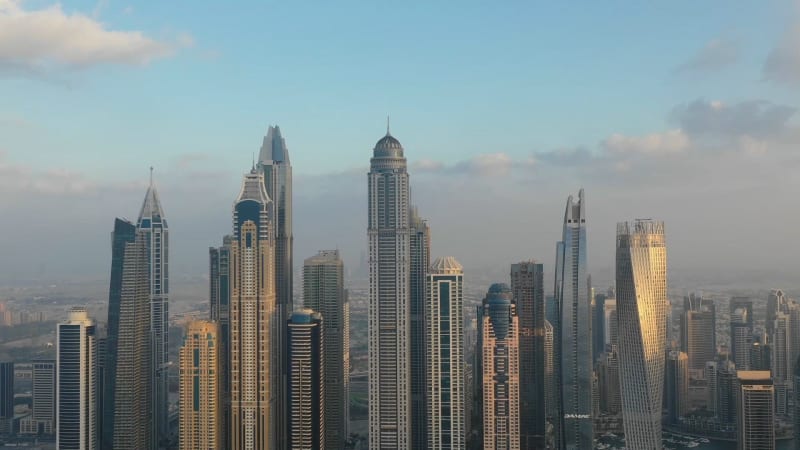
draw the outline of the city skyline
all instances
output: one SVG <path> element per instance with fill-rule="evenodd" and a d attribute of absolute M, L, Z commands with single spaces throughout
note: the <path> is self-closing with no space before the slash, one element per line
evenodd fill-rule
<path fill-rule="evenodd" d="M 294 232 L 300 254 L 331 246 L 314 232 L 314 223 L 326 216 L 331 236 L 347 253 L 342 256 L 352 268 L 365 244 L 355 231 L 364 215 L 344 200 L 363 197 L 364 150 L 389 112 L 398 134 L 414 153 L 410 156 L 420 208 L 437 227 L 457 230 L 436 240 L 434 254 L 458 254 L 466 268 L 492 266 L 548 252 L 547 244 L 559 233 L 543 219 L 560 208 L 556 199 L 525 197 L 526 187 L 540 191 L 568 183 L 593 192 L 593 225 L 589 238 L 591 254 L 614 253 L 604 236 L 613 235 L 616 218 L 658 212 L 676 236 L 670 259 L 680 269 L 734 269 L 739 249 L 779 281 L 793 257 L 779 237 L 792 232 L 787 221 L 759 222 L 758 217 L 779 215 L 800 183 L 794 169 L 800 91 L 774 70 L 797 66 L 777 63 L 796 42 L 791 35 L 800 15 L 793 3 L 780 0 L 767 9 L 744 3 L 738 8 L 717 8 L 715 2 L 691 7 L 709 14 L 677 14 L 689 7 L 684 2 L 661 6 L 627 5 L 646 26 L 632 46 L 626 16 L 591 5 L 559 12 L 551 5 L 468 6 L 454 14 L 449 6 L 418 6 L 424 20 L 401 7 L 390 7 L 392 21 L 375 8 L 346 5 L 331 14 L 346 23 L 357 22 L 375 31 L 373 45 L 389 45 L 388 52 L 364 51 L 358 44 L 363 34 L 328 25 L 312 28 L 300 39 L 281 22 L 278 35 L 258 27 L 250 31 L 268 41 L 270 54 L 284 65 L 282 71 L 267 70 L 261 58 L 254 57 L 251 36 L 236 47 L 238 33 L 224 39 L 193 14 L 171 17 L 171 7 L 147 4 L 126 12 L 120 3 L 94 9 L 85 0 L 69 1 L 60 7 L 5 0 L 0 11 L 0 23 L 19 23 L 20 34 L 43 11 L 68 24 L 81 17 L 98 28 L 92 36 L 104 50 L 110 32 L 140 31 L 149 46 L 137 53 L 110 60 L 88 56 L 82 70 L 71 66 L 59 49 L 50 54 L 0 50 L 1 93 L 10 105 L 0 111 L 1 187 L 14 195 L 0 197 L 12 227 L 33 211 L 45 214 L 39 227 L 54 257 L 26 254 L 21 243 L 34 238 L 32 227 L 18 226 L 23 239 L 0 236 L 0 245 L 24 256 L 12 263 L 0 259 L 0 280 L 60 279 L 76 276 L 98 279 L 104 272 L 104 254 L 97 245 L 84 250 L 85 264 L 67 264 L 80 242 L 96 242 L 103 229 L 102 210 L 122 217 L 147 183 L 147 167 L 155 166 L 174 232 L 172 276 L 205 273 L 201 248 L 227 229 L 225 192 L 236 187 L 240 170 L 260 148 L 252 137 L 277 121 L 291 135 L 295 181 Z M 453 226 L 472 217 L 464 191 L 467 179 L 476 185 L 473 201 L 492 202 L 499 212 L 519 215 L 507 234 L 488 244 L 476 231 Z M 425 37 L 441 37 L 442 20 L 470 25 L 483 22 L 497 33 L 461 39 L 406 40 L 377 31 L 397 27 L 404 18 L 416 20 Z M 699 188 L 716 198 L 718 215 L 690 214 L 705 207 Z M 541 230 L 542 238 L 521 249 L 513 243 L 530 228 Z M 69 232 L 47 226 L 54 218 L 86 225 Z M 252 21 L 236 9 L 213 14 L 221 20 Z M 589 39 L 577 39 L 557 22 L 577 23 Z M 475 45 L 494 56 L 489 63 L 475 67 Z M 614 265 L 610 258 L 592 258 L 590 271 Z M 522 25 L 533 19 L 554 34 L 541 40 L 540 29 Z M 174 21 L 183 25 L 173 33 L 149 27 Z M 212 113 L 199 115 L 201 101 L 216 105 Z M 654 39 L 654 30 L 668 31 L 674 40 Z M 309 83 L 310 73 L 326 73 L 321 83 Z M 294 18 L 294 6 L 272 6 Z M 50 211 L 38 206 L 53 200 L 61 206 Z M 702 244 L 713 250 L 696 256 L 692 250 Z M 757 226 L 763 238 L 757 245 L 750 234 Z M 426 68 L 424 84 L 413 68 Z M 458 242 L 476 241 L 459 253 Z M 739 241 L 736 252 L 721 243 Z M 626 67 L 624 84 L 619 82 L 620 66 Z M 367 71 L 375 75 L 355 86 Z M 341 215 L 327 216 L 339 204 Z M 185 70 L 192 72 L 192 83 L 186 83 Z M 730 224 L 718 230 L 717 220 Z"/>

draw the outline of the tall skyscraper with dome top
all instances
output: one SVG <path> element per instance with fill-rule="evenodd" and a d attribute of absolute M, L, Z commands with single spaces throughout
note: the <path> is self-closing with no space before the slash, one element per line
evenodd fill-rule
<path fill-rule="evenodd" d="M 374 146 L 368 177 L 368 208 L 369 314 L 368 328 L 369 394 L 369 448 L 374 449 L 411 449 L 411 415 L 410 304 L 410 266 L 409 179 L 403 147 L 390 133 L 387 124 L 387 133 Z"/>

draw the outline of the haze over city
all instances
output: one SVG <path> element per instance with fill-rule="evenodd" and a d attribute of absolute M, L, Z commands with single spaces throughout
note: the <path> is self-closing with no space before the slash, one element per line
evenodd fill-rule
<path fill-rule="evenodd" d="M 173 276 L 195 276 L 207 273 L 207 248 L 230 230 L 230 211 L 243 172 L 249 168 L 269 124 L 279 124 L 290 149 L 294 173 L 296 255 L 307 256 L 320 248 L 339 247 L 348 267 L 356 268 L 365 246 L 366 167 L 375 141 L 386 132 L 386 115 L 391 115 L 391 131 L 403 144 L 413 182 L 412 197 L 432 226 L 433 255 L 457 254 L 467 271 L 531 257 L 551 263 L 566 196 L 584 187 L 591 221 L 589 232 L 589 270 L 611 274 L 616 221 L 650 216 L 666 221 L 670 270 L 704 273 L 766 273 L 775 284 L 796 274 L 796 229 L 800 133 L 800 4 L 786 1 L 763 3 L 675 2 L 661 5 L 535 2 L 480 3 L 474 2 L 379 4 L 190 3 L 61 2 L 0 0 L 0 213 L 2 217 L 0 279 L 6 282 L 81 279 L 101 280 L 108 276 L 112 219 L 138 211 L 151 167 L 170 220 Z"/>

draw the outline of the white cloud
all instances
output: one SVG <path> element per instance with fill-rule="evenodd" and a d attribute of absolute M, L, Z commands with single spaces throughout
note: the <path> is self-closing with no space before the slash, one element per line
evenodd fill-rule
<path fill-rule="evenodd" d="M 602 146 L 609 152 L 613 154 L 635 154 L 660 155 L 680 153 L 688 149 L 690 145 L 690 141 L 688 136 L 683 131 L 679 130 L 672 130 L 661 133 L 654 133 L 641 136 L 628 136 L 617 133 L 613 134 L 602 142 Z"/>
<path fill-rule="evenodd" d="M 511 171 L 513 163 L 511 158 L 508 154 L 501 152 L 495 153 L 481 154 L 459 163 L 453 166 L 453 170 L 460 173 L 466 173 L 481 176 L 502 176 L 506 175 Z"/>
<path fill-rule="evenodd" d="M 191 38 L 187 35 L 179 36 L 175 42 L 162 42 L 146 36 L 141 31 L 124 31 L 110 30 L 102 23 L 87 15 L 79 13 L 65 13 L 59 4 L 36 10 L 25 10 L 19 0 L 0 0 L 0 68 L 9 68 L 17 72 L 38 72 L 54 67 L 84 68 L 100 64 L 115 64 L 144 65 L 155 59 L 169 56 L 179 47 L 191 45 Z"/>
<path fill-rule="evenodd" d="M 427 172 L 436 172 L 440 171 L 444 168 L 444 164 L 440 161 L 433 160 L 429 159 L 423 159 L 412 162 L 410 167 L 412 171 Z"/>
<path fill-rule="evenodd" d="M 789 84 L 800 84 L 800 22 L 792 25 L 786 32 L 781 40 L 777 45 L 769 54 L 763 67 L 762 72 L 764 79 L 775 82 Z"/>

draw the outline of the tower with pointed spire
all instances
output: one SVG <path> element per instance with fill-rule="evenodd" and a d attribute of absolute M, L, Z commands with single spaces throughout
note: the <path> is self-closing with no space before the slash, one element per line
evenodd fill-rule
<path fill-rule="evenodd" d="M 286 444 L 287 388 L 286 345 L 286 328 L 284 324 L 293 310 L 293 245 L 292 222 L 292 170 L 287 146 L 278 126 L 270 126 L 262 144 L 257 163 L 257 169 L 263 174 L 265 189 L 271 201 L 268 205 L 273 222 L 275 242 L 274 262 L 276 307 L 274 312 L 279 319 L 275 321 L 273 328 L 272 350 L 273 380 L 272 403 L 276 448 L 285 448 Z"/>
<path fill-rule="evenodd" d="M 151 385 L 150 392 L 152 396 L 150 418 L 153 428 L 152 436 L 153 441 L 152 448 L 160 448 L 169 438 L 168 368 L 169 302 L 169 235 L 167 222 L 153 178 L 153 168 L 150 167 L 150 183 L 138 217 L 137 228 L 144 236 L 148 265 L 149 278 L 151 351 L 150 355 Z"/>

